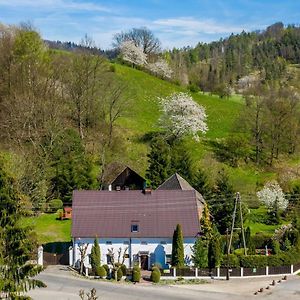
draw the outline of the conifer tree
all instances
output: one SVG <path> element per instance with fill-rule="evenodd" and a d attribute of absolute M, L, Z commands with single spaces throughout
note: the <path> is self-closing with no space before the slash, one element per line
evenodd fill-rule
<path fill-rule="evenodd" d="M 209 242 L 208 249 L 208 265 L 210 269 L 215 268 L 220 266 L 221 260 L 221 253 L 220 240 L 219 233 L 215 230 Z"/>
<path fill-rule="evenodd" d="M 152 188 L 155 189 L 166 180 L 169 174 L 170 164 L 170 151 L 169 146 L 166 141 L 159 137 L 152 142 L 151 146 L 151 150 L 149 154 L 148 153 L 148 158 L 149 166 L 146 172 L 146 176 L 149 181 Z"/>
<path fill-rule="evenodd" d="M 171 262 L 173 267 L 183 267 L 184 265 L 184 253 L 183 240 L 183 236 L 182 229 L 180 224 L 177 224 L 176 228 L 173 235 L 172 250 L 172 262 Z"/>
<path fill-rule="evenodd" d="M 204 203 L 204 206 L 202 216 L 200 222 L 201 228 L 201 232 L 204 238 L 208 240 L 212 237 L 212 224 L 210 218 L 210 214 L 207 203 Z"/>
<path fill-rule="evenodd" d="M 101 252 L 98 240 L 99 239 L 95 238 L 94 243 L 91 250 L 91 265 L 93 270 L 95 271 L 100 268 L 101 264 Z"/>
<path fill-rule="evenodd" d="M 2 162 L 0 157 L 0 244 L 0 291 L 4 294 L 6 298 L 13 299 L 21 299 L 19 295 L 37 286 L 40 287 L 45 285 L 42 282 L 31 278 L 41 271 L 41 267 L 29 263 L 31 253 L 33 253 L 37 246 L 33 241 L 31 228 L 22 226 L 21 227 L 20 220 L 24 214 L 21 206 L 20 197 L 16 188 L 14 180 L 5 170 L 3 160 Z"/>
<path fill-rule="evenodd" d="M 206 174 L 203 170 L 199 169 L 196 173 L 193 180 L 193 186 L 204 198 L 204 199 L 208 198 L 211 194 L 211 188 L 209 184 L 207 175 Z"/>

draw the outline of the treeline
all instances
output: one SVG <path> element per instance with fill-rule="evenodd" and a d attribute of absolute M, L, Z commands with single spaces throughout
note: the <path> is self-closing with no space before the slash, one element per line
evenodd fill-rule
<path fill-rule="evenodd" d="M 92 47 L 92 42 L 89 38 L 85 38 L 82 43 L 82 48 L 77 49 L 72 53 L 51 50 L 45 44 L 37 32 L 28 26 L 16 27 L 9 27 L 0 25 L 0 127 L 1 149 L 5 160 L 10 167 L 17 182 L 19 191 L 24 195 L 24 200 L 35 209 L 45 209 L 47 200 L 59 198 L 66 202 L 70 202 L 72 190 L 83 188 L 101 188 L 102 173 L 109 159 L 122 148 L 120 139 L 116 148 L 116 140 L 120 130 L 116 130 L 116 121 L 123 113 L 126 100 L 123 92 L 125 88 L 124 83 L 117 77 L 107 59 L 102 56 L 91 53 L 88 49 Z M 94 165 L 100 165 L 100 170 L 95 169 Z"/>
<path fill-rule="evenodd" d="M 279 79 L 283 75 L 288 63 L 297 64 L 300 62 L 300 26 L 290 25 L 285 28 L 283 23 L 279 22 L 269 26 L 266 30 L 247 33 L 243 32 L 215 42 L 207 43 L 200 43 L 193 48 L 174 49 L 165 54 L 174 69 L 178 80 L 183 83 L 190 84 L 193 89 L 199 88 L 204 91 L 214 92 L 223 97 L 230 95 L 230 88 L 234 88 L 239 79 L 252 73 L 259 72 L 261 78 L 267 81 Z"/>

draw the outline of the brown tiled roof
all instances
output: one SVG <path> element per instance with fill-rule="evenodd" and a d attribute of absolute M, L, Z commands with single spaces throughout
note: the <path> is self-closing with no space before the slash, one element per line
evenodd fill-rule
<path fill-rule="evenodd" d="M 170 177 L 156 189 L 159 190 L 192 190 L 196 191 L 197 198 L 202 204 L 205 202 L 203 196 L 197 191 L 182 177 L 177 173 L 175 173 Z"/>
<path fill-rule="evenodd" d="M 152 191 L 151 194 L 144 194 L 142 191 L 134 190 L 128 191 L 74 191 L 73 196 L 72 209 L 73 207 L 72 234 L 73 237 L 101 237 L 105 238 L 130 237 L 172 237 L 175 228 L 177 224 L 181 224 L 184 237 L 195 237 L 199 230 L 199 222 L 197 210 L 197 205 L 196 194 L 194 190 L 185 191 L 179 190 L 167 190 Z M 139 224 L 139 232 L 131 233 L 131 224 Z"/>

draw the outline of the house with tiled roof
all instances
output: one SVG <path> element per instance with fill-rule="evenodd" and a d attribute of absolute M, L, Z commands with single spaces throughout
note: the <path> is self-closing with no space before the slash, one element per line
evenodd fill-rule
<path fill-rule="evenodd" d="M 86 191 L 74 191 L 72 205 L 73 210 L 72 229 L 73 246 L 72 265 L 78 265 L 80 261 L 80 255 L 79 246 L 88 244 L 87 253 L 87 258 L 90 253 L 95 237 L 98 238 L 101 251 L 101 264 L 110 264 L 109 249 L 113 249 L 116 258 L 120 248 L 122 253 L 126 252 L 125 265 L 131 268 L 136 262 L 145 270 L 150 269 L 153 264 L 158 263 L 164 268 L 168 267 L 170 263 L 172 250 L 172 237 L 177 224 L 181 224 L 184 238 L 184 251 L 186 263 L 191 264 L 191 249 L 200 230 L 199 199 L 199 193 L 191 188 L 182 189 L 178 188 L 164 189 L 163 185 L 158 189 L 153 191 L 149 190 L 126 190 Z M 88 257 L 85 262 L 86 267 L 90 266 Z"/>

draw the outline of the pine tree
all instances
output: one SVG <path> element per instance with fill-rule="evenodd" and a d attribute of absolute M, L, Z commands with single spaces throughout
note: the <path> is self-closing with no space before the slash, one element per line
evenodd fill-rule
<path fill-rule="evenodd" d="M 222 234 L 226 233 L 226 228 L 230 228 L 232 221 L 232 215 L 234 208 L 235 195 L 234 190 L 232 186 L 229 182 L 228 176 L 223 169 L 219 173 L 216 182 L 216 184 L 213 195 L 214 202 L 212 207 L 211 205 L 211 211 L 215 221 L 218 231 Z"/>
<path fill-rule="evenodd" d="M 207 268 L 208 264 L 208 241 L 206 240 L 201 237 L 196 239 L 195 243 L 192 248 L 192 252 L 193 252 L 192 256 L 193 264 L 194 262 L 195 267 L 202 268 Z"/>
<path fill-rule="evenodd" d="M 203 170 L 199 169 L 196 173 L 193 180 L 193 186 L 204 198 L 204 199 L 209 197 L 211 194 L 211 188 L 209 184 L 207 175 L 206 174 Z"/>
<path fill-rule="evenodd" d="M 183 240 L 183 236 L 182 229 L 180 224 L 177 224 L 176 228 L 173 235 L 172 250 L 172 262 L 171 262 L 173 267 L 183 267 L 184 265 L 184 253 Z"/>
<path fill-rule="evenodd" d="M 96 270 L 100 268 L 101 264 L 101 252 L 98 240 L 99 239 L 95 238 L 94 243 L 91 250 L 91 265 L 94 272 L 96 272 Z"/>
<path fill-rule="evenodd" d="M 148 156 L 148 160 L 149 166 L 146 172 L 146 177 L 150 182 L 151 187 L 154 189 L 156 188 L 166 180 L 169 174 L 170 164 L 170 151 L 169 146 L 166 141 L 159 137 L 152 142 L 151 146 L 151 150 Z"/>
<path fill-rule="evenodd" d="M 208 249 L 208 265 L 210 269 L 215 268 L 220 266 L 221 260 L 221 254 L 220 239 L 219 234 L 216 230 L 209 242 Z"/>
<path fill-rule="evenodd" d="M 20 220 L 24 214 L 24 212 L 21 207 L 20 196 L 16 188 L 13 178 L 8 175 L 4 167 L 4 163 L 0 160 L 0 229 L 0 287 L 2 292 L 10 299 L 16 299 L 22 293 L 27 291 L 32 288 L 44 286 L 43 282 L 30 278 L 40 272 L 41 268 L 35 265 L 29 263 L 31 254 L 36 249 L 36 245 L 32 237 L 32 230 L 28 227 L 21 226 Z"/>

